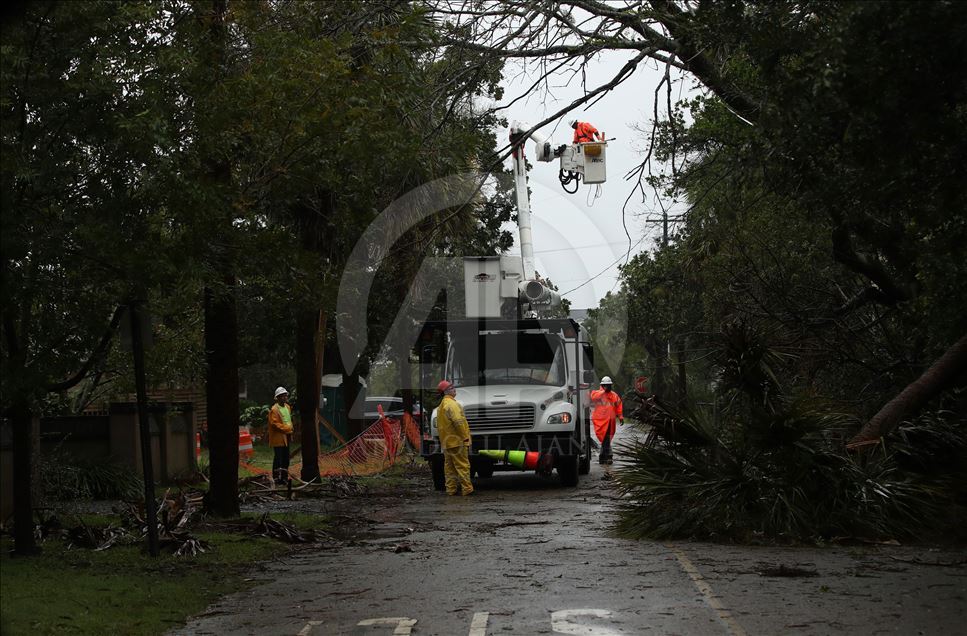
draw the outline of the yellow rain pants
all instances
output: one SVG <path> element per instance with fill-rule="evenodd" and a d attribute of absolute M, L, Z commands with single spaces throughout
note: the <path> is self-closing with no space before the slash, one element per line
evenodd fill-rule
<path fill-rule="evenodd" d="M 473 486 L 470 477 L 470 465 L 467 447 L 462 445 L 444 449 L 444 470 L 446 491 L 450 495 L 457 495 L 458 489 L 462 495 L 468 495 L 473 492 Z"/>

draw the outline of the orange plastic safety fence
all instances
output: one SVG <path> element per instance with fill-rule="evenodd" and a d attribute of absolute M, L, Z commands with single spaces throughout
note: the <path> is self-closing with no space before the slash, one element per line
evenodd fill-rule
<path fill-rule="evenodd" d="M 350 476 L 372 475 L 385 471 L 397 461 L 408 442 L 414 448 L 418 450 L 420 443 L 420 430 L 411 416 L 404 414 L 402 421 L 394 418 L 382 417 L 357 436 L 336 449 L 319 455 L 318 461 L 320 475 L 325 476 L 345 475 Z M 271 471 L 240 460 L 239 466 L 253 474 L 270 474 Z M 291 465 L 289 469 L 290 475 L 299 476 L 301 469 L 301 463 Z"/>

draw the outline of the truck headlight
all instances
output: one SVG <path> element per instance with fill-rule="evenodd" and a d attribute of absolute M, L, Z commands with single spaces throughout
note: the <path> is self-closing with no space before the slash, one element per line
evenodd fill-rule
<path fill-rule="evenodd" d="M 552 415 L 547 419 L 547 424 L 566 424 L 570 423 L 571 419 L 571 415 L 565 412 Z"/>

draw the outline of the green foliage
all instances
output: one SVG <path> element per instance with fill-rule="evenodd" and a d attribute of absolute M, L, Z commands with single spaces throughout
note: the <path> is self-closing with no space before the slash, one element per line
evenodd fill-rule
<path fill-rule="evenodd" d="M 249 426 L 251 431 L 258 431 L 267 427 L 267 420 L 270 406 L 266 405 L 255 405 L 242 409 L 240 417 L 240 426 Z"/>
<path fill-rule="evenodd" d="M 747 330 L 731 329 L 720 348 L 719 413 L 708 407 L 678 408 L 651 401 L 637 413 L 639 424 L 648 434 L 625 446 L 632 461 L 615 471 L 623 499 L 618 530 L 629 537 L 809 541 L 842 537 L 865 538 L 919 538 L 943 535 L 946 521 L 955 526 L 958 516 L 956 484 L 963 483 L 963 463 L 967 455 L 967 431 L 942 419 L 927 419 L 886 441 L 883 450 L 859 456 L 848 456 L 843 443 L 856 424 L 854 416 L 837 412 L 833 406 L 813 396 L 787 394 L 770 367 L 777 355 Z M 911 446 L 912 437 L 932 440 L 944 450 L 939 453 L 929 444 Z"/>
<path fill-rule="evenodd" d="M 42 456 L 39 466 L 40 485 L 45 497 L 50 500 L 61 501 L 82 500 L 86 499 L 105 500 L 121 499 L 131 501 L 144 500 L 144 485 L 140 477 L 129 467 L 108 460 L 76 460 L 63 451 L 55 451 Z"/>

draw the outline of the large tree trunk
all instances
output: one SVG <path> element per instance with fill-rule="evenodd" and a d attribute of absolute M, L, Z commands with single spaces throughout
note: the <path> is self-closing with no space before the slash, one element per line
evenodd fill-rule
<path fill-rule="evenodd" d="M 318 419 L 321 377 L 322 349 L 325 339 L 325 315 L 322 311 L 302 309 L 298 313 L 296 323 L 296 363 L 298 402 L 301 424 L 302 469 L 300 476 L 304 482 L 319 478 L 318 456 L 319 452 L 319 438 Z"/>
<path fill-rule="evenodd" d="M 206 508 L 215 515 L 221 517 L 239 517 L 238 486 L 238 460 L 239 391 L 237 321 L 235 280 L 233 275 L 225 275 L 223 289 L 216 291 L 207 287 L 205 291 L 205 348 L 207 368 L 206 385 L 210 455 L 210 487 L 205 499 Z"/>
<path fill-rule="evenodd" d="M 853 449 L 858 448 L 874 443 L 894 429 L 907 417 L 916 413 L 944 389 L 950 386 L 967 372 L 967 334 L 952 346 L 915 381 L 909 385 L 898 395 L 879 410 L 849 442 L 847 447 Z"/>
<path fill-rule="evenodd" d="M 17 400 L 8 411 L 12 428 L 14 521 L 14 553 L 18 555 L 32 555 L 40 552 L 34 537 L 33 502 L 32 484 L 34 449 L 32 412 L 26 402 Z"/>
<path fill-rule="evenodd" d="M 648 336 L 645 340 L 644 345 L 646 350 L 655 362 L 655 370 L 650 383 L 651 393 L 663 400 L 667 400 L 669 391 L 668 384 L 668 378 L 666 373 L 667 361 L 667 346 L 665 341 L 653 336 Z"/>
<path fill-rule="evenodd" d="M 677 364 L 677 390 L 678 404 L 681 408 L 685 406 L 688 398 L 687 393 L 687 372 L 685 360 L 686 356 L 686 347 L 687 345 L 685 337 L 679 337 L 676 348 Z"/>
<path fill-rule="evenodd" d="M 238 331 L 234 261 L 230 246 L 233 229 L 234 211 L 229 199 L 232 188 L 232 172 L 229 160 L 216 151 L 219 142 L 214 138 L 200 140 L 199 146 L 205 150 L 203 184 L 214 189 L 219 205 L 215 210 L 216 215 L 211 244 L 211 265 L 217 281 L 217 287 L 205 287 L 206 391 L 210 453 L 210 486 L 205 498 L 205 506 L 213 515 L 221 517 L 235 517 L 239 516 L 238 487 L 238 436 L 239 414 Z M 207 66 L 213 87 L 223 82 L 227 61 L 227 0 L 211 0 L 210 4 L 196 4 L 195 9 L 201 22 L 208 30 L 208 47 L 198 61 Z"/>

